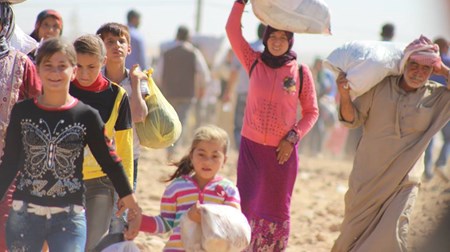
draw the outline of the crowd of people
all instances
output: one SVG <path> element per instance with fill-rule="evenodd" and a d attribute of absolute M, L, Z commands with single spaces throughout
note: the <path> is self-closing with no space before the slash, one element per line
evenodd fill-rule
<path fill-rule="evenodd" d="M 95 34 L 83 35 L 70 42 L 63 38 L 63 18 L 56 10 L 44 10 L 37 15 L 34 29 L 30 35 L 35 41 L 33 50 L 25 51 L 10 44 L 11 36 L 15 31 L 14 14 L 9 2 L 0 2 L 0 141 L 0 200 L 0 251 L 99 251 L 108 246 L 134 239 L 140 231 L 152 234 L 171 233 L 164 251 L 183 251 L 180 224 L 185 216 L 196 223 L 202 222 L 200 204 L 220 204 L 241 210 L 251 228 L 251 237 L 245 251 L 285 251 L 288 246 L 291 224 L 291 199 L 299 168 L 301 154 L 316 156 L 327 152 L 327 145 L 340 124 L 350 128 L 345 146 L 341 146 L 339 155 L 354 158 L 345 200 L 345 212 L 339 235 L 333 247 L 332 252 L 363 251 L 406 251 L 409 218 L 422 180 L 431 180 L 435 172 L 450 182 L 446 171 L 449 148 L 450 91 L 447 85 L 450 75 L 449 42 L 442 37 L 432 41 L 423 36 L 410 43 L 403 52 L 408 57 L 402 62 L 400 75 L 386 77 L 371 90 L 352 100 L 345 72 L 336 76 L 322 65 L 325 58 L 317 57 L 311 67 L 301 61 L 293 50 L 294 36 L 292 32 L 261 24 L 257 28 L 258 40 L 248 44 L 242 33 L 242 16 L 247 0 L 235 0 L 225 27 L 231 48 L 218 66 L 207 62 L 200 49 L 193 45 L 189 29 L 181 24 L 174 40 L 162 46 L 153 77 L 170 104 L 174 107 L 183 127 L 188 126 L 191 109 L 205 109 L 197 119 L 193 133 L 186 129 L 176 143 L 167 149 L 167 162 L 178 169 L 165 181 L 167 185 L 161 200 L 161 214 L 153 216 L 143 213 L 135 196 L 138 180 L 140 144 L 134 125 L 145 120 L 149 112 L 145 98 L 151 94 L 147 83 L 149 63 L 146 56 L 144 37 L 139 31 L 140 13 L 131 9 L 127 15 L 127 24 L 109 22 L 100 26 Z M 225 130 L 217 126 L 213 115 L 234 101 L 232 142 Z M 227 159 L 232 143 L 238 152 L 236 183 L 219 175 Z M 392 41 L 395 27 L 389 23 L 382 26 L 381 41 Z M 437 161 L 433 161 L 434 139 L 442 133 L 443 143 Z M 215 96 L 217 102 L 204 106 L 198 106 L 208 93 Z M 221 92 L 206 92 L 215 80 L 222 83 Z M 190 142 L 188 150 L 180 159 L 177 155 L 183 141 Z"/>

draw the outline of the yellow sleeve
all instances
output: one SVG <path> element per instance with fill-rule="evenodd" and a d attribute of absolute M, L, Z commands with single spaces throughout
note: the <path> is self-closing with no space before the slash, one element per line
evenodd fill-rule
<path fill-rule="evenodd" d="M 132 188 L 133 188 L 133 178 L 134 174 L 133 159 L 133 129 L 129 127 L 129 129 L 117 131 L 115 133 L 115 143 L 117 154 L 121 158 L 124 169 L 129 181 Z"/>

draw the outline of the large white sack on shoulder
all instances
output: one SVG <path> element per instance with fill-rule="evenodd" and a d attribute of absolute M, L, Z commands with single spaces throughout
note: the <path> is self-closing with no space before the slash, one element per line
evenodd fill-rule
<path fill-rule="evenodd" d="M 353 99 L 361 95 L 369 90 L 387 76 L 400 74 L 400 64 L 403 54 L 404 45 L 392 42 L 378 41 L 354 41 L 348 42 L 332 51 L 324 62 L 324 66 L 328 68 L 334 72 L 336 77 L 341 71 L 346 73 L 346 78 L 349 80 L 350 94 Z"/>
<path fill-rule="evenodd" d="M 183 243 L 183 246 L 186 252 L 205 252 L 202 248 L 201 242 L 202 236 L 201 226 L 197 223 L 191 220 L 186 213 L 181 217 L 180 222 L 180 227 L 181 239 Z"/>
<path fill-rule="evenodd" d="M 205 251 L 212 252 L 240 252 L 249 245 L 251 236 L 251 229 L 246 218 L 239 209 L 227 205 L 209 204 L 201 205 L 202 246 Z"/>
<path fill-rule="evenodd" d="M 29 35 L 24 33 L 22 29 L 16 24 L 14 30 L 13 34 L 10 41 L 10 45 L 17 50 L 25 54 L 29 53 L 38 47 L 39 43 Z"/>
<path fill-rule="evenodd" d="M 277 29 L 289 31 L 296 33 L 330 34 L 331 34 L 330 19 L 330 12 L 326 3 L 321 0 L 251 0 L 252 8 L 255 15 L 262 23 L 269 25 Z"/>

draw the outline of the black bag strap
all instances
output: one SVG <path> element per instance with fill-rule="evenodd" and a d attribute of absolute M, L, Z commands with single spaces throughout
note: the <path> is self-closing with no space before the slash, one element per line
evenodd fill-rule
<path fill-rule="evenodd" d="M 302 91 L 303 85 L 303 68 L 301 64 L 299 64 L 299 76 L 300 82 L 299 93 L 299 97 Z"/>
<path fill-rule="evenodd" d="M 299 93 L 299 97 L 301 93 L 303 88 L 303 68 L 302 64 L 299 64 L 299 76 L 300 82 Z M 256 59 L 252 64 L 249 71 L 249 79 L 255 67 L 258 62 L 258 59 Z"/>
<path fill-rule="evenodd" d="M 252 64 L 249 71 L 249 79 L 251 75 L 253 70 L 254 70 L 255 67 L 258 62 L 258 59 L 256 59 Z"/>

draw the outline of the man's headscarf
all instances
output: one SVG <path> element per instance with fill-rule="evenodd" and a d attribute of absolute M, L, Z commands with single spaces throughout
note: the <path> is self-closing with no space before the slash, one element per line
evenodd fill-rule
<path fill-rule="evenodd" d="M 435 67 L 439 67 L 441 63 L 441 59 L 439 55 L 439 49 L 438 45 L 433 43 L 430 39 L 422 35 L 420 37 L 409 44 L 404 50 L 404 54 L 402 59 L 400 63 L 400 69 L 402 73 L 409 58 L 420 64 Z"/>
<path fill-rule="evenodd" d="M 39 29 L 41 25 L 43 20 L 44 20 L 48 17 L 52 17 L 55 18 L 58 25 L 61 31 L 60 34 L 61 36 L 63 29 L 63 23 L 62 16 L 58 12 L 54 10 L 49 9 L 41 12 L 38 15 L 35 23 L 35 27 L 33 31 L 30 35 L 32 37 L 38 42 L 40 42 L 41 38 L 39 38 Z"/>
<path fill-rule="evenodd" d="M 0 2 L 0 21 L 2 25 L 2 29 L 0 32 L 0 59 L 4 57 L 8 54 L 9 50 L 9 42 L 13 34 L 15 25 L 14 16 L 12 9 L 9 3 L 5 2 Z"/>
<path fill-rule="evenodd" d="M 271 33 L 278 31 L 283 31 L 277 29 L 270 26 L 267 26 L 264 33 L 263 38 L 263 44 L 265 47 L 263 52 L 261 56 L 262 61 L 267 65 L 272 68 L 278 68 L 297 58 L 297 56 L 295 52 L 291 50 L 294 41 L 294 37 L 293 33 L 288 31 L 284 31 L 288 39 L 289 46 L 288 49 L 283 55 L 277 56 L 272 55 L 269 51 L 267 47 L 267 42 L 269 38 Z"/>

